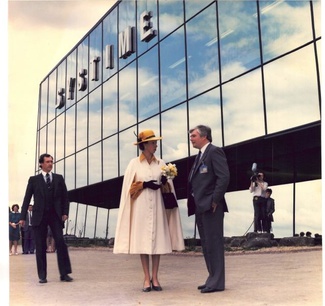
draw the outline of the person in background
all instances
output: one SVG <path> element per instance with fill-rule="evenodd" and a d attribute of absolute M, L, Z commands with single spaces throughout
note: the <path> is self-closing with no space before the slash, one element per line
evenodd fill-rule
<path fill-rule="evenodd" d="M 161 291 L 162 289 L 158 279 L 158 273 L 160 261 L 160 255 L 173 252 L 171 250 L 184 250 L 184 244 L 178 206 L 170 210 L 169 222 L 173 224 L 173 232 L 169 226 L 166 213 L 161 193 L 161 185 L 162 167 L 166 165 L 163 160 L 156 158 L 154 154 L 157 148 L 157 141 L 163 137 L 157 137 L 152 130 L 144 130 L 138 135 L 136 144 L 142 152 L 139 157 L 133 158 L 129 163 L 125 172 L 122 188 L 114 245 L 114 253 L 140 254 L 140 258 L 144 275 L 144 280 L 142 290 L 144 292 L 148 292 L 152 290 Z M 152 270 L 150 276 L 149 264 L 150 256 L 152 261 Z M 168 182 L 173 186 L 171 180 Z"/>
<path fill-rule="evenodd" d="M 34 254 L 34 235 L 32 225 L 32 212 L 33 206 L 31 203 L 28 208 L 26 221 L 23 228 L 24 236 L 24 249 L 23 254 Z"/>
<path fill-rule="evenodd" d="M 251 179 L 251 183 L 249 189 L 252 194 L 253 192 L 253 197 L 254 219 L 254 232 L 259 232 L 257 233 L 266 232 L 266 208 L 265 193 L 268 186 L 268 183 L 264 181 L 265 177 L 265 176 L 264 172 L 259 172 L 255 178 L 254 175 Z"/>
<path fill-rule="evenodd" d="M 18 255 L 18 242 L 20 239 L 20 228 L 19 223 L 21 215 L 19 212 L 19 205 L 17 204 L 13 204 L 11 210 L 12 210 L 9 214 L 9 253 L 10 257 L 13 254 Z M 14 247 L 14 253 L 12 253 L 12 247 Z"/>
<path fill-rule="evenodd" d="M 219 291 L 223 291 L 225 287 L 224 228 L 224 212 L 228 212 L 228 208 L 224 197 L 229 183 L 230 177 L 226 156 L 221 148 L 212 145 L 212 137 L 210 127 L 203 125 L 198 125 L 189 131 L 190 140 L 193 147 L 200 150 L 191 169 L 188 180 L 189 184 L 188 209 L 188 215 L 195 214 L 197 226 L 199 233 L 205 261 L 208 272 L 208 276 L 204 284 L 197 286 L 201 293 L 209 293 Z"/>
<path fill-rule="evenodd" d="M 51 229 L 48 225 L 47 241 L 47 251 L 45 252 L 50 253 L 56 252 L 55 251 L 55 242 L 53 238 L 52 231 L 51 233 Z"/>
<path fill-rule="evenodd" d="M 275 202 L 273 198 L 271 198 L 272 193 L 272 189 L 268 188 L 266 190 L 266 232 L 269 233 L 271 232 L 272 226 L 272 222 L 274 222 L 273 214 L 275 211 Z"/>
<path fill-rule="evenodd" d="M 68 219 L 69 203 L 67 189 L 62 175 L 58 174 L 52 172 L 53 164 L 53 157 L 46 153 L 39 156 L 39 163 L 41 170 L 40 174 L 30 177 L 27 186 L 23 202 L 20 222 L 23 227 L 27 217 L 27 212 L 31 198 L 34 197 L 34 201 L 32 219 L 32 223 L 34 234 L 36 253 L 37 270 L 39 278 L 39 283 L 47 283 L 47 265 L 46 250 L 47 248 L 46 241 L 49 225 L 56 243 L 58 264 L 61 281 L 70 282 L 73 280 L 68 274 L 72 273 L 68 249 L 63 237 L 63 232 L 64 222 Z"/>

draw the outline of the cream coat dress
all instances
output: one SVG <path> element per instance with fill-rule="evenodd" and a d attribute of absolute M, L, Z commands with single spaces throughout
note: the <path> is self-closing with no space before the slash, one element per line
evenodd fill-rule
<path fill-rule="evenodd" d="M 141 156 L 131 160 L 125 172 L 122 189 L 114 243 L 114 253 L 141 254 L 163 254 L 170 253 L 174 250 L 184 250 L 184 242 L 181 225 L 179 209 L 178 207 L 166 210 L 163 203 L 160 189 L 154 190 L 148 188 L 142 189 L 138 197 L 134 200 L 131 199 L 130 188 L 133 183 L 154 180 L 160 183 L 161 173 L 161 167 L 165 165 L 164 161 L 155 158 L 150 164 Z M 174 193 L 174 188 L 171 180 L 168 181 Z"/>

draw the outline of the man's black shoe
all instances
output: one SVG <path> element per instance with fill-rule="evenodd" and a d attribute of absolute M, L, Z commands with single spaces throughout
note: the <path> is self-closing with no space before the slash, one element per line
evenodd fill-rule
<path fill-rule="evenodd" d="M 63 275 L 61 276 L 60 277 L 61 282 L 62 281 L 70 282 L 74 279 L 72 278 L 68 275 Z"/>
<path fill-rule="evenodd" d="M 40 278 L 39 283 L 47 283 L 47 279 L 41 279 Z"/>
<path fill-rule="evenodd" d="M 196 288 L 199 290 L 201 290 L 207 287 L 206 286 L 205 284 L 203 285 L 201 285 Z"/>
<path fill-rule="evenodd" d="M 206 287 L 200 291 L 202 292 L 200 293 L 210 293 L 214 292 L 225 291 L 222 289 L 215 289 L 207 287 Z"/>

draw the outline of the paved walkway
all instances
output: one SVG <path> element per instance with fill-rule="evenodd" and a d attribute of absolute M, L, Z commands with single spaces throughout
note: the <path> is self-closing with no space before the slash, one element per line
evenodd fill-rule
<path fill-rule="evenodd" d="M 89 306 L 96 305 L 143 305 L 147 306 L 156 305 L 205 305 L 252 305 L 295 305 L 322 305 L 322 252 L 321 248 L 305 251 L 282 253 L 226 254 L 226 290 L 221 292 L 202 294 L 195 288 L 206 279 L 206 269 L 202 255 L 165 255 L 161 257 L 160 274 L 160 281 L 163 291 L 144 293 L 141 290 L 143 278 L 139 255 L 114 255 L 110 249 L 104 248 L 69 248 L 73 271 L 72 276 L 75 281 L 68 283 L 59 281 L 59 277 L 56 259 L 56 254 L 48 254 L 48 284 L 39 284 L 36 272 L 35 255 L 10 256 L 10 306 L 65 305 L 73 306 L 85 305 Z"/>

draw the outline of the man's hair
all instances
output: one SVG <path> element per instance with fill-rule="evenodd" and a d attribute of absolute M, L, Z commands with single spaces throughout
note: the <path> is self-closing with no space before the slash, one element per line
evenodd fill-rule
<path fill-rule="evenodd" d="M 272 193 L 272 189 L 268 188 L 267 188 L 265 192 L 271 193 L 270 194 L 271 196 Z"/>
<path fill-rule="evenodd" d="M 51 157 L 53 161 L 53 158 L 50 154 L 46 153 L 42 154 L 41 154 L 39 158 L 39 165 L 40 163 L 39 167 L 42 168 L 41 164 L 44 163 L 44 158 L 47 157 L 45 158 Z"/>
<path fill-rule="evenodd" d="M 189 133 L 191 133 L 195 130 L 197 130 L 200 136 L 202 137 L 206 136 L 207 140 L 210 142 L 212 142 L 212 138 L 211 129 L 209 126 L 202 125 L 198 125 L 194 127 L 195 128 L 190 129 Z"/>

